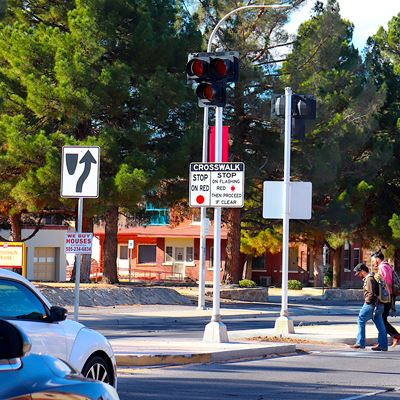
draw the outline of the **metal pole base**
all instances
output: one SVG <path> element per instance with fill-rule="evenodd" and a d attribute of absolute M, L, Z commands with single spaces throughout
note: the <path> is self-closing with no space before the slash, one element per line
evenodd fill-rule
<path fill-rule="evenodd" d="M 229 341 L 226 326 L 221 322 L 212 321 L 206 325 L 204 333 L 203 340 L 204 342 L 223 343 L 228 343 Z"/>
<path fill-rule="evenodd" d="M 199 310 L 207 310 L 208 308 L 207 307 L 202 305 L 198 305 L 197 308 Z"/>
<path fill-rule="evenodd" d="M 276 320 L 275 325 L 275 334 L 281 336 L 286 336 L 289 334 L 295 333 L 293 322 L 292 320 L 285 316 L 281 316 Z"/>

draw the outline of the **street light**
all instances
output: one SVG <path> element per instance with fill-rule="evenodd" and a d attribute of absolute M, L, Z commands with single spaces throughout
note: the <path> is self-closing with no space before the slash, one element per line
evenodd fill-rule
<path fill-rule="evenodd" d="M 214 261 L 213 284 L 213 309 L 211 323 L 216 322 L 220 324 L 220 330 L 219 335 L 215 335 L 211 340 L 216 341 L 228 341 L 225 327 L 220 321 L 220 300 L 219 296 L 220 288 L 220 277 L 219 273 L 220 257 L 220 249 L 214 246 Z M 206 208 L 202 206 L 201 211 L 200 251 L 199 289 L 198 306 L 199 309 L 205 309 L 205 267 L 206 239 L 205 235 L 206 225 Z M 291 5 L 249 5 L 237 8 L 225 15 L 217 24 L 210 35 L 207 48 L 207 53 L 211 52 L 212 44 L 215 36 L 222 23 L 228 18 L 239 11 L 256 8 L 267 8 L 274 9 L 291 8 Z M 216 120 L 215 127 L 216 131 L 215 140 L 215 162 L 220 162 L 222 158 L 222 107 L 216 107 Z M 208 107 L 204 107 L 203 130 L 202 162 L 207 162 L 208 150 Z M 214 208 L 214 241 L 220 240 L 221 208 Z"/>

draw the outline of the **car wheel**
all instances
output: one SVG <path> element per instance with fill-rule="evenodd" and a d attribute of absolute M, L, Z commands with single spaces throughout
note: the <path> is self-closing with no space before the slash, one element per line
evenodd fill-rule
<path fill-rule="evenodd" d="M 94 356 L 87 361 L 82 370 L 82 375 L 86 378 L 104 382 L 113 385 L 113 375 L 109 365 L 105 359 L 99 356 Z"/>

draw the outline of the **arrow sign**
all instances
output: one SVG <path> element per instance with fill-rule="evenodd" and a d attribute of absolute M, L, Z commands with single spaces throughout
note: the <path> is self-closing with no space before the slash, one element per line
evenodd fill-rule
<path fill-rule="evenodd" d="M 61 196 L 69 198 L 97 198 L 99 193 L 99 171 L 100 149 L 98 146 L 64 146 L 62 150 L 62 166 L 61 171 L 62 175 L 61 184 Z"/>
<path fill-rule="evenodd" d="M 97 164 L 97 162 L 89 150 L 88 150 L 79 162 L 80 164 L 84 164 L 84 169 L 82 174 L 77 181 L 76 190 L 77 194 L 82 192 L 82 188 L 85 181 L 88 177 L 90 173 L 91 168 L 91 164 Z"/>

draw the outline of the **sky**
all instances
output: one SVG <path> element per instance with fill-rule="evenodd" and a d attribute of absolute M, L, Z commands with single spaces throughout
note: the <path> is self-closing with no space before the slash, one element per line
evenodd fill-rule
<path fill-rule="evenodd" d="M 338 0 L 340 7 L 340 13 L 343 18 L 352 22 L 355 26 L 353 36 L 353 45 L 361 51 L 365 46 L 367 38 L 376 33 L 381 25 L 387 30 L 387 25 L 392 17 L 400 13 L 400 0 Z M 310 18 L 310 12 L 316 0 L 308 0 L 307 4 L 298 11 L 292 14 L 291 20 L 286 27 L 290 33 L 295 33 L 300 23 Z"/>

